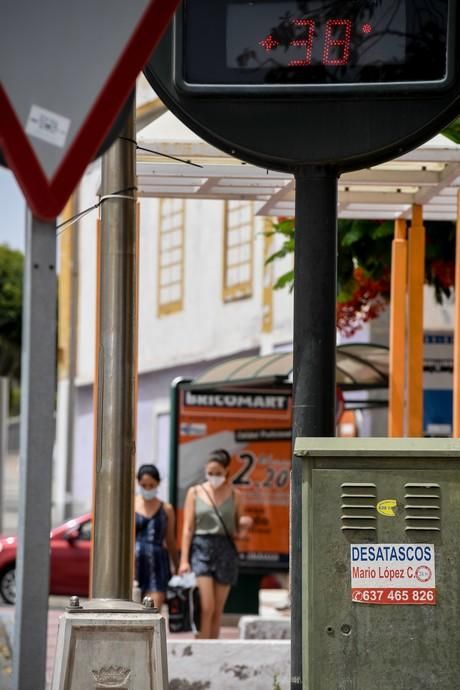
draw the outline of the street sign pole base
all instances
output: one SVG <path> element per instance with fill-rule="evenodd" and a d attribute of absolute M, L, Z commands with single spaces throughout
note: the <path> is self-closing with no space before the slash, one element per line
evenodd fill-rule
<path fill-rule="evenodd" d="M 108 688 L 123 690 L 144 690 L 149 687 L 158 690 L 168 690 L 165 619 L 156 610 L 133 602 L 109 599 L 94 599 L 81 606 L 77 597 L 71 597 L 71 604 L 60 619 L 59 624 L 55 664 L 51 690 L 101 690 Z"/>

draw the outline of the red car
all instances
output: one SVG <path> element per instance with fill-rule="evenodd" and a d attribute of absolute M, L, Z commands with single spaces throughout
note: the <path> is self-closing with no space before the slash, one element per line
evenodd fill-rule
<path fill-rule="evenodd" d="M 89 583 L 91 541 L 91 514 L 87 514 L 69 521 L 51 531 L 50 540 L 50 595 L 74 595 L 88 597 Z M 0 595 L 7 604 L 15 604 L 16 594 L 15 574 L 17 541 L 16 537 L 2 537 L 0 541 Z"/>

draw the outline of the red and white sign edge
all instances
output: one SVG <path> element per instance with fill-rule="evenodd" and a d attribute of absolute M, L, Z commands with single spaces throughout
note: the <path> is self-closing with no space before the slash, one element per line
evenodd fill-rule
<path fill-rule="evenodd" d="M 424 605 L 436 605 L 435 555 L 434 544 L 352 544 L 350 548 L 351 591 L 353 602 L 361 604 Z"/>
<path fill-rule="evenodd" d="M 6 92 L 0 82 L 0 145 L 10 168 L 14 173 L 32 211 L 37 217 L 46 220 L 53 219 L 59 214 L 81 178 L 87 166 L 95 156 L 118 113 L 125 102 L 135 83 L 136 79 L 156 46 L 174 13 L 180 0 L 151 0 L 129 41 L 122 52 L 111 73 L 51 181 L 48 180 L 17 117 Z"/>

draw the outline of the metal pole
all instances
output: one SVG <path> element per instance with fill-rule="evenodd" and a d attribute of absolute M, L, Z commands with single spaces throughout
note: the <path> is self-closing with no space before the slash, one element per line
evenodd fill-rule
<path fill-rule="evenodd" d="M 6 377 L 0 377 L 0 533 L 4 532 L 3 531 L 4 503 L 4 483 L 5 469 L 8 453 L 8 427 L 9 405 L 9 379 Z"/>
<path fill-rule="evenodd" d="M 336 324 L 337 207 L 337 173 L 329 169 L 305 168 L 296 175 L 295 270 L 294 295 L 294 358 L 293 381 L 293 443 L 298 436 L 334 436 L 336 396 L 335 382 Z M 309 688 L 309 669 L 303 667 L 303 654 L 302 626 L 308 626 L 308 601 L 302 601 L 302 461 L 294 456 L 292 465 L 291 486 L 291 627 L 292 631 L 291 654 L 291 689 Z M 304 658 L 308 659 L 308 651 Z"/>
<path fill-rule="evenodd" d="M 46 680 L 47 628 L 49 580 L 49 546 L 51 499 L 52 461 L 55 426 L 54 422 L 56 359 L 56 304 L 57 284 L 55 267 L 56 253 L 56 223 L 39 221 L 28 213 L 24 278 L 21 403 L 18 546 L 16 569 L 17 597 L 15 623 L 13 690 L 41 690 L 45 688 Z"/>
<path fill-rule="evenodd" d="M 137 243 L 135 185 L 135 145 L 126 139 L 135 139 L 135 112 L 134 106 L 121 134 L 124 139 L 118 139 L 102 160 L 102 195 L 121 192 L 132 199 L 112 198 L 103 203 L 101 217 L 99 280 L 99 300 L 97 332 L 97 392 L 95 446 L 94 528 L 92 578 L 92 597 L 131 600 L 133 579 L 133 543 L 135 440 L 135 399 L 137 368 L 137 311 L 136 288 L 137 284 L 136 247 Z"/>

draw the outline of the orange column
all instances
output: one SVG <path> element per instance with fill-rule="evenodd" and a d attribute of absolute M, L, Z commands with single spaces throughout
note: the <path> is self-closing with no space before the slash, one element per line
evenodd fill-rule
<path fill-rule="evenodd" d="M 409 233 L 408 274 L 408 407 L 408 437 L 421 437 L 423 432 L 423 295 L 425 272 L 425 229 L 423 225 L 422 206 L 414 204 L 412 210 L 412 221 Z"/>
<path fill-rule="evenodd" d="M 388 435 L 392 437 L 402 437 L 404 432 L 405 362 L 406 310 L 407 260 L 407 228 L 405 219 L 398 219 L 395 223 L 395 234 L 392 247 L 391 283 L 390 322 L 390 357 L 389 380 L 389 402 Z"/>
<path fill-rule="evenodd" d="M 456 260 L 455 283 L 455 309 L 454 354 L 454 367 L 453 404 L 453 438 L 460 438 L 460 189 L 457 195 L 457 221 L 456 244 Z"/>
<path fill-rule="evenodd" d="M 70 343 L 72 324 L 71 325 L 72 279 L 73 249 L 73 240 L 76 227 L 73 225 L 66 228 L 60 235 L 58 240 L 59 246 L 58 298 L 58 376 L 65 379 L 69 377 L 70 360 L 69 356 L 71 347 Z M 61 214 L 61 221 L 65 222 L 74 216 L 77 210 L 77 196 L 74 192 L 68 201 Z"/>

